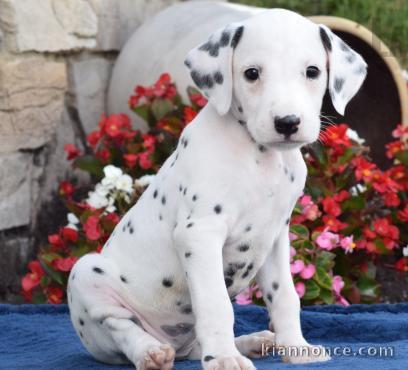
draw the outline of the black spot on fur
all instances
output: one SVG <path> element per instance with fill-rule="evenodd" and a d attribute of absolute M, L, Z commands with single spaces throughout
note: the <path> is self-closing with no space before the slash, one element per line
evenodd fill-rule
<path fill-rule="evenodd" d="M 183 306 L 182 307 L 180 312 L 184 314 L 191 314 L 192 312 L 192 306 L 189 304 L 187 304 Z"/>
<path fill-rule="evenodd" d="M 182 185 L 179 185 L 179 190 L 181 193 L 183 189 Z"/>
<path fill-rule="evenodd" d="M 81 338 L 83 338 L 83 333 L 80 331 L 79 333 Z"/>
<path fill-rule="evenodd" d="M 250 246 L 247 244 L 242 244 L 238 246 L 238 251 L 243 252 L 245 252 L 249 250 Z"/>
<path fill-rule="evenodd" d="M 127 283 L 128 282 L 126 278 L 122 275 L 121 274 L 120 278 L 122 282 Z"/>
<path fill-rule="evenodd" d="M 294 178 L 295 179 L 293 172 L 290 176 L 290 181 L 293 182 L 294 182 Z"/>
<path fill-rule="evenodd" d="M 354 73 L 359 75 L 360 74 L 365 74 L 366 72 L 366 67 L 365 65 L 361 65 L 356 69 L 355 68 Z"/>
<path fill-rule="evenodd" d="M 245 272 L 243 273 L 242 278 L 244 279 L 248 277 L 249 273 L 253 268 L 253 263 L 250 263 L 247 267 Z"/>
<path fill-rule="evenodd" d="M 241 26 L 236 29 L 236 30 L 231 41 L 231 46 L 232 48 L 236 48 L 242 36 L 244 30 L 244 26 Z"/>
<path fill-rule="evenodd" d="M 132 322 L 141 327 L 142 326 L 140 321 L 136 316 L 132 316 L 130 319 Z"/>
<path fill-rule="evenodd" d="M 184 139 L 182 145 L 183 143 L 184 148 L 186 148 L 188 144 L 188 140 L 186 139 Z"/>
<path fill-rule="evenodd" d="M 184 62 L 185 65 L 189 68 L 191 68 L 191 63 L 187 58 Z"/>
<path fill-rule="evenodd" d="M 75 278 L 75 273 L 73 273 L 72 278 L 73 281 Z"/>
<path fill-rule="evenodd" d="M 279 288 L 279 284 L 277 282 L 273 282 L 272 284 L 272 288 L 275 290 L 277 290 Z"/>
<path fill-rule="evenodd" d="M 83 319 L 79 318 L 79 324 L 82 326 L 84 326 L 84 322 Z"/>
<path fill-rule="evenodd" d="M 266 296 L 267 300 L 270 302 L 272 302 L 273 298 L 272 299 L 272 294 L 270 293 L 269 292 Z"/>
<path fill-rule="evenodd" d="M 265 152 L 267 149 L 265 146 L 261 145 L 259 145 L 258 148 L 260 152 Z"/>
<path fill-rule="evenodd" d="M 158 192 L 156 189 L 153 194 L 153 198 L 156 198 L 158 194 Z"/>
<path fill-rule="evenodd" d="M 247 232 L 251 231 L 252 227 L 252 225 L 248 225 L 246 226 L 244 231 Z"/>
<path fill-rule="evenodd" d="M 213 57 L 217 57 L 219 54 L 220 43 L 214 43 L 210 41 L 208 41 L 200 46 L 199 49 L 199 50 L 208 52 L 209 55 Z"/>
<path fill-rule="evenodd" d="M 191 256 L 191 252 L 185 252 L 185 258 L 189 258 Z"/>
<path fill-rule="evenodd" d="M 286 225 L 289 225 L 290 221 L 289 217 L 285 222 Z"/>
<path fill-rule="evenodd" d="M 193 195 L 192 200 L 192 201 L 196 201 L 198 198 L 198 196 L 197 195 Z"/>
<path fill-rule="evenodd" d="M 215 359 L 215 357 L 210 355 L 206 355 L 204 358 L 204 361 L 207 362 L 211 361 L 211 360 Z"/>
<path fill-rule="evenodd" d="M 287 175 L 288 174 L 288 170 L 286 166 L 282 169 L 284 169 L 284 173 Z"/>
<path fill-rule="evenodd" d="M 166 197 L 164 196 L 162 196 L 161 201 L 161 202 L 164 206 L 166 203 Z"/>
<path fill-rule="evenodd" d="M 159 220 L 162 221 L 163 219 L 162 215 L 160 213 L 159 215 Z"/>
<path fill-rule="evenodd" d="M 225 280 L 225 283 L 227 288 L 231 286 L 232 284 L 233 286 L 233 279 L 231 277 L 227 277 L 223 280 Z"/>
<path fill-rule="evenodd" d="M 356 56 L 353 52 L 349 52 L 346 56 L 346 61 L 351 64 L 352 63 L 356 60 L 357 57 Z"/>
<path fill-rule="evenodd" d="M 343 87 L 345 80 L 342 78 L 335 78 L 334 83 L 334 90 L 338 93 L 340 92 Z"/>
<path fill-rule="evenodd" d="M 216 214 L 220 214 L 222 211 L 222 209 L 221 205 L 217 205 L 214 207 L 214 211 Z"/>
<path fill-rule="evenodd" d="M 162 280 L 162 284 L 163 286 L 168 288 L 172 286 L 173 284 L 173 280 L 170 278 L 165 278 Z"/>
<path fill-rule="evenodd" d="M 326 30 L 321 27 L 319 29 L 320 33 L 320 37 L 324 46 L 326 50 L 331 51 L 332 49 L 332 44 L 330 39 L 326 31 Z"/>
<path fill-rule="evenodd" d="M 213 78 L 215 82 L 216 83 L 221 85 L 223 82 L 224 81 L 222 73 L 220 71 L 216 71 L 215 73 L 214 71 Z"/>
<path fill-rule="evenodd" d="M 219 44 L 222 47 L 224 47 L 228 45 L 230 40 L 230 33 L 227 31 L 223 31 L 220 39 Z"/>
<path fill-rule="evenodd" d="M 228 277 L 234 276 L 235 272 L 236 274 L 237 269 L 235 265 L 233 264 L 229 264 L 227 268 L 224 272 L 225 277 L 226 276 L 230 276 Z"/>
<path fill-rule="evenodd" d="M 199 88 L 211 88 L 214 86 L 214 82 L 212 76 L 208 74 L 201 75 L 198 71 L 192 70 L 191 73 L 190 73 L 193 80 Z"/>
<path fill-rule="evenodd" d="M 133 234 L 134 230 L 133 227 L 130 227 L 129 229 L 129 233 L 132 234 Z"/>
<path fill-rule="evenodd" d="M 345 42 L 341 41 L 340 43 L 340 47 L 342 51 L 347 52 L 351 52 L 351 49 L 350 48 Z"/>
<path fill-rule="evenodd" d="M 243 113 L 243 108 L 241 106 L 237 106 L 239 107 L 237 108 L 240 113 Z"/>
<path fill-rule="evenodd" d="M 246 122 L 242 120 L 238 120 L 238 123 L 243 126 L 247 125 L 246 124 Z"/>
<path fill-rule="evenodd" d="M 104 274 L 104 272 L 101 268 L 97 267 L 93 267 L 93 271 L 96 273 L 100 274 Z"/>
<path fill-rule="evenodd" d="M 188 223 L 186 227 L 188 228 L 191 228 L 194 224 L 195 223 L 189 223 L 189 225 Z"/>

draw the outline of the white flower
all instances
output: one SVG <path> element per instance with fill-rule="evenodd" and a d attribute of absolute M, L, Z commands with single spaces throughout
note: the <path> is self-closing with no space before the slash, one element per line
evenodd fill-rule
<path fill-rule="evenodd" d="M 94 190 L 99 196 L 103 197 L 107 197 L 108 194 L 110 189 L 106 186 L 100 183 L 99 183 L 95 186 L 95 190 Z"/>
<path fill-rule="evenodd" d="M 123 174 L 116 180 L 115 184 L 115 188 L 118 190 L 123 191 L 128 193 L 132 193 L 133 192 L 133 188 L 132 186 L 133 184 L 132 179 L 129 175 L 125 174 Z"/>
<path fill-rule="evenodd" d="M 94 208 L 102 208 L 107 206 L 109 202 L 107 198 L 103 196 L 102 196 L 96 192 L 90 192 L 88 195 L 87 204 Z"/>
<path fill-rule="evenodd" d="M 105 210 L 106 213 L 112 213 L 116 211 L 116 206 L 114 204 L 115 201 L 114 198 L 110 198 L 108 201 L 108 205 Z"/>
<path fill-rule="evenodd" d="M 356 185 L 351 188 L 350 187 L 350 192 L 352 196 L 356 196 L 360 193 L 364 193 L 367 189 L 367 187 L 361 184 L 356 184 Z"/>
<path fill-rule="evenodd" d="M 69 228 L 77 231 L 78 229 L 76 225 L 74 224 L 69 223 L 66 227 L 67 228 Z"/>
<path fill-rule="evenodd" d="M 145 175 L 141 177 L 140 178 L 135 180 L 135 185 L 139 187 L 146 187 L 152 183 L 155 177 L 155 175 Z"/>
<path fill-rule="evenodd" d="M 361 138 L 356 131 L 349 128 L 348 128 L 346 132 L 346 135 L 351 139 L 359 144 L 364 144 L 365 140 L 366 139 Z"/>
<path fill-rule="evenodd" d="M 68 223 L 71 224 L 75 225 L 79 223 L 79 220 L 76 216 L 76 215 L 72 213 L 68 213 L 67 216 Z"/>
<path fill-rule="evenodd" d="M 402 252 L 404 257 L 408 257 L 408 245 L 406 246 L 402 249 Z"/>
<path fill-rule="evenodd" d="M 119 168 L 112 165 L 106 165 L 103 170 L 106 178 L 116 178 L 120 177 L 123 173 L 123 171 Z"/>

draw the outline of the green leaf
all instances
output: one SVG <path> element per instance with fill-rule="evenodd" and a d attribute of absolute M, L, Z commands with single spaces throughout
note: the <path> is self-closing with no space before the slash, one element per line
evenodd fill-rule
<path fill-rule="evenodd" d="M 99 161 L 98 159 L 91 155 L 85 155 L 79 157 L 74 160 L 74 167 L 78 168 L 91 174 L 99 179 L 103 177 L 103 166 Z"/>
<path fill-rule="evenodd" d="M 360 195 L 361 196 L 354 196 L 344 201 L 342 205 L 343 205 L 343 210 L 350 210 L 352 211 L 365 209 L 366 203 L 364 196 Z"/>
<path fill-rule="evenodd" d="M 296 224 L 290 226 L 290 231 L 296 235 L 300 237 L 305 239 L 309 239 L 310 233 L 309 235 L 309 231 L 304 225 Z"/>
<path fill-rule="evenodd" d="M 313 280 L 308 280 L 305 282 L 306 290 L 305 294 L 302 298 L 302 299 L 307 300 L 311 300 L 317 298 L 320 294 L 321 289 L 320 288 Z"/>
<path fill-rule="evenodd" d="M 332 280 L 330 276 L 323 267 L 319 266 L 318 266 L 316 270 L 316 275 L 315 273 L 314 279 L 321 287 L 329 290 L 330 292 L 332 288 Z"/>
<path fill-rule="evenodd" d="M 41 260 L 40 261 L 41 265 L 44 270 L 46 273 L 48 275 L 55 281 L 59 283 L 60 285 L 64 285 L 63 278 L 61 274 L 55 271 L 51 268 L 45 263 Z"/>
<path fill-rule="evenodd" d="M 152 102 L 151 109 L 153 114 L 157 121 L 161 120 L 161 119 L 169 113 L 174 110 L 174 106 L 173 106 L 172 102 L 167 99 L 156 99 Z"/>
<path fill-rule="evenodd" d="M 329 304 L 333 304 L 334 300 L 333 294 L 331 290 L 323 289 L 322 289 L 320 293 L 320 297 L 323 301 L 324 303 Z"/>
<path fill-rule="evenodd" d="M 398 152 L 395 157 L 405 166 L 408 166 L 408 150 L 405 150 Z"/>
<path fill-rule="evenodd" d="M 316 260 L 316 265 L 321 268 L 327 271 L 331 269 L 333 267 L 334 263 L 333 261 L 336 256 L 334 253 L 326 251 L 320 251 L 318 256 Z"/>
<path fill-rule="evenodd" d="M 149 106 L 146 104 L 142 105 L 140 105 L 134 108 L 133 107 L 133 111 L 147 123 L 148 123 L 149 113 Z"/>
<path fill-rule="evenodd" d="M 377 298 L 379 294 L 380 290 L 380 287 L 376 280 L 372 278 L 367 275 L 362 275 L 359 279 L 357 283 L 357 286 L 360 291 L 361 295 L 362 295 L 369 298 Z"/>

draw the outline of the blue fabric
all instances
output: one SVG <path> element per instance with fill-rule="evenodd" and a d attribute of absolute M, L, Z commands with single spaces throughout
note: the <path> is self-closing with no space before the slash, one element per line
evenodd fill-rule
<path fill-rule="evenodd" d="M 408 369 L 408 302 L 394 305 L 356 305 L 346 308 L 335 306 L 316 306 L 303 309 L 301 317 L 304 335 L 311 343 L 322 344 L 328 347 L 339 346 L 347 346 L 355 350 L 361 347 L 369 347 L 392 346 L 395 354 L 391 357 L 345 356 L 336 356 L 330 362 L 305 365 L 286 365 L 276 356 L 254 361 L 257 369 L 309 369 L 313 368 L 352 369 Z M 38 305 L 0 305 L 0 369 L 122 369 L 133 368 L 129 366 L 110 366 L 95 362 L 82 346 L 71 325 L 66 306 Z M 236 320 L 235 330 L 237 335 L 263 330 L 267 327 L 267 315 L 264 308 L 253 306 L 235 306 Z M 200 369 L 200 363 L 196 361 L 182 361 L 176 363 L 175 370 Z"/>

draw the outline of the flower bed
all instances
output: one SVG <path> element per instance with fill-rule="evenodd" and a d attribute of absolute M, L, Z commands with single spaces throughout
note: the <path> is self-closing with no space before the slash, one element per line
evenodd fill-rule
<path fill-rule="evenodd" d="M 303 149 L 309 173 L 304 194 L 295 207 L 290 226 L 291 250 L 291 269 L 296 289 L 304 304 L 333 303 L 347 304 L 377 302 L 380 298 L 380 286 L 376 279 L 376 269 L 385 256 L 396 255 L 395 273 L 408 273 L 408 248 L 402 243 L 408 241 L 408 205 L 407 201 L 408 179 L 408 129 L 400 125 L 392 132 L 395 140 L 387 145 L 386 154 L 394 163 L 386 170 L 380 170 L 368 157 L 369 150 L 355 132 L 343 124 L 336 126 L 329 125 L 321 131 L 320 141 Z M 69 181 L 61 181 L 59 193 L 68 208 L 67 224 L 48 237 L 48 244 L 41 248 L 36 259 L 28 264 L 28 273 L 22 278 L 22 293 L 26 301 L 60 303 L 66 301 L 66 286 L 69 273 L 77 259 L 89 252 L 100 252 L 119 220 L 137 200 L 167 157 L 171 154 L 183 129 L 206 103 L 206 99 L 195 89 L 188 88 L 190 104 L 183 103 L 169 75 L 165 74 L 151 87 L 138 86 L 128 102 L 132 110 L 146 121 L 149 129 L 144 133 L 132 128 L 129 117 L 123 114 L 102 116 L 97 129 L 88 136 L 88 147 L 86 153 L 82 153 L 72 144 L 66 145 L 67 158 L 76 167 L 91 174 L 93 188 L 86 199 L 78 199 L 79 188 Z M 237 297 L 237 304 L 262 303 L 262 294 L 254 283 Z"/>

